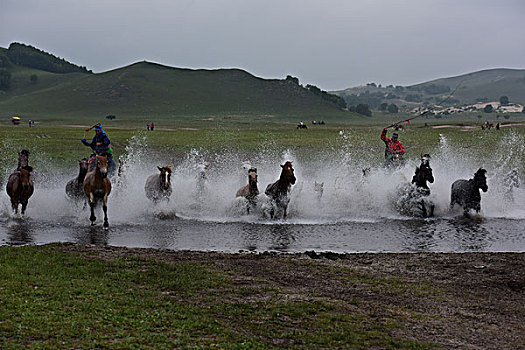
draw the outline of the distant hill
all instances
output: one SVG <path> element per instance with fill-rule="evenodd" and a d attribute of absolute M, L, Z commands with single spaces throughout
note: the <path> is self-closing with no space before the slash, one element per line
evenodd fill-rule
<path fill-rule="evenodd" d="M 424 104 L 435 105 L 446 99 L 442 105 L 461 105 L 474 104 L 479 102 L 498 101 L 501 96 L 508 96 L 510 103 L 525 103 L 525 69 L 502 69 L 484 70 L 454 77 L 444 78 L 409 86 L 379 86 L 373 83 L 362 86 L 350 88 L 344 90 L 332 92 L 344 98 L 348 105 L 355 105 L 362 102 L 373 108 L 378 108 L 381 103 L 393 103 L 401 107 L 408 109 Z"/>
<path fill-rule="evenodd" d="M 351 118 L 354 114 L 343 110 L 344 102 L 340 97 L 329 94 L 311 85 L 301 86 L 297 79 L 289 76 L 285 79 L 261 79 L 239 69 L 198 70 L 175 68 L 147 62 L 139 62 L 129 66 L 98 74 L 93 74 L 84 67 L 75 66 L 35 49 L 30 52 L 39 58 L 25 59 L 32 64 L 16 64 L 22 61 L 14 61 L 11 45 L 9 49 L 0 49 L 0 79 L 2 72 L 9 75 L 9 82 L 0 92 L 0 115 L 20 114 L 33 115 L 103 116 L 112 115 L 142 116 L 146 118 L 158 116 L 242 115 L 247 114 L 304 116 L 304 118 L 326 116 Z M 46 59 L 54 65 L 55 69 L 47 69 Z M 69 67 L 69 71 L 57 70 L 56 67 Z"/>

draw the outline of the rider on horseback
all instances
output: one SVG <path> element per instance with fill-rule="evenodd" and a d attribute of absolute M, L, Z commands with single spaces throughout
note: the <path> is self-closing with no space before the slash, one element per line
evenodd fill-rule
<path fill-rule="evenodd" d="M 103 155 L 107 156 L 108 162 L 108 173 L 111 174 L 113 173 L 116 167 L 113 158 L 113 150 L 110 146 L 110 140 L 105 132 L 102 128 L 100 124 L 95 126 L 95 135 L 93 138 L 91 144 L 84 139 L 81 140 L 84 145 L 89 147 L 94 150 L 96 155 Z M 95 155 L 92 155 L 89 162 L 91 170 L 92 159 Z"/>
<path fill-rule="evenodd" d="M 405 149 L 402 143 L 398 139 L 398 133 L 393 133 L 391 138 L 386 137 L 387 132 L 387 128 L 384 128 L 381 134 L 381 138 L 385 143 L 386 147 L 385 148 L 385 166 L 389 166 L 397 164 L 402 164 L 403 160 L 402 156 L 404 155 Z"/>

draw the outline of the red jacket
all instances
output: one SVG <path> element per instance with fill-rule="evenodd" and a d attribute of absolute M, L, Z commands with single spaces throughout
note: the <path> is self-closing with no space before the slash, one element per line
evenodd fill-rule
<path fill-rule="evenodd" d="M 385 157 L 388 157 L 389 155 L 396 154 L 404 155 L 405 151 L 405 149 L 401 142 L 397 139 L 394 143 L 391 139 L 386 137 L 387 129 L 383 129 L 382 133 L 381 134 L 381 138 L 385 143 L 386 147 L 385 148 Z"/>

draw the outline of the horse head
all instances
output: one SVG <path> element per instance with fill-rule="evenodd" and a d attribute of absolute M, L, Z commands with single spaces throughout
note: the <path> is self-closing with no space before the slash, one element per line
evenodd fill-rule
<path fill-rule="evenodd" d="M 20 175 L 19 176 L 20 181 L 22 188 L 25 192 L 29 190 L 31 186 L 30 173 L 32 172 L 33 168 L 30 166 L 23 166 L 25 167 L 20 167 L 18 170 Z"/>
<path fill-rule="evenodd" d="M 282 169 L 281 175 L 280 178 L 290 184 L 295 184 L 296 180 L 296 178 L 294 174 L 294 170 L 292 166 L 292 162 L 288 161 L 286 161 L 284 165 L 281 165 Z"/>
<path fill-rule="evenodd" d="M 172 172 L 172 170 L 171 166 L 166 166 L 162 167 L 158 167 L 158 168 L 160 172 L 161 186 L 162 188 L 167 190 L 170 186 L 170 180 Z"/>
<path fill-rule="evenodd" d="M 78 161 L 79 167 L 79 176 L 85 176 L 85 175 L 88 171 L 89 164 L 88 159 L 84 158 Z"/>
<path fill-rule="evenodd" d="M 103 178 L 107 177 L 108 171 L 108 163 L 107 156 L 105 155 L 96 155 L 96 170 L 97 168 Z"/>
<path fill-rule="evenodd" d="M 19 152 L 18 153 L 18 167 L 26 167 L 28 166 L 28 162 L 29 154 L 30 154 L 28 150 L 23 150 Z"/>
<path fill-rule="evenodd" d="M 258 181 L 257 168 L 250 168 L 248 171 L 248 177 L 249 185 L 254 186 L 256 186 Z"/>
<path fill-rule="evenodd" d="M 474 182 L 477 188 L 481 189 L 483 192 L 487 192 L 488 188 L 488 186 L 486 182 L 486 170 L 482 168 L 479 168 L 477 172 L 474 175 Z"/>

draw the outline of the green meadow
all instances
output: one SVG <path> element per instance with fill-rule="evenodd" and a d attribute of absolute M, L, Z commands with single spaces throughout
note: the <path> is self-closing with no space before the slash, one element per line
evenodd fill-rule
<path fill-rule="evenodd" d="M 4 170 L 15 166 L 17 157 L 16 151 L 27 149 L 31 151 L 32 164 L 36 169 L 45 163 L 45 168 L 71 169 L 76 167 L 76 160 L 90 155 L 90 150 L 79 141 L 85 136 L 89 141 L 94 135 L 93 131 L 84 132 L 92 123 L 101 122 L 111 140 L 117 158 L 126 153 L 126 147 L 136 135 L 145 139 L 148 153 L 164 155 L 168 159 L 176 159 L 194 149 L 212 153 L 233 152 L 257 154 L 269 149 L 278 152 L 291 150 L 298 159 L 306 161 L 328 155 L 332 152 L 347 152 L 360 158 L 370 160 L 371 166 L 382 160 L 384 145 L 379 137 L 383 127 L 404 118 L 400 116 L 383 115 L 371 119 L 365 119 L 349 122 L 329 122 L 324 125 L 313 125 L 310 120 L 305 120 L 308 130 L 296 130 L 296 121 L 262 119 L 256 116 L 201 118 L 154 119 L 157 128 L 152 132 L 146 131 L 146 121 L 135 118 L 109 120 L 95 119 L 88 124 L 75 124 L 76 120 L 72 118 L 63 124 L 58 124 L 45 120 L 38 120 L 35 127 L 28 127 L 24 119 L 20 125 L 12 125 L 4 120 L 0 127 L 0 153 Z M 474 116 L 464 117 L 460 120 L 441 121 L 423 118 L 416 119 L 399 132 L 401 140 L 407 149 L 407 159 L 416 159 L 423 153 L 432 153 L 440 144 L 440 134 L 460 152 L 466 152 L 481 158 L 494 155 L 494 148 L 510 131 L 523 136 L 525 117 L 519 114 L 512 116 L 511 121 L 503 121 L 501 130 L 481 130 L 479 119 Z M 390 128 L 388 136 L 393 132 Z"/>

